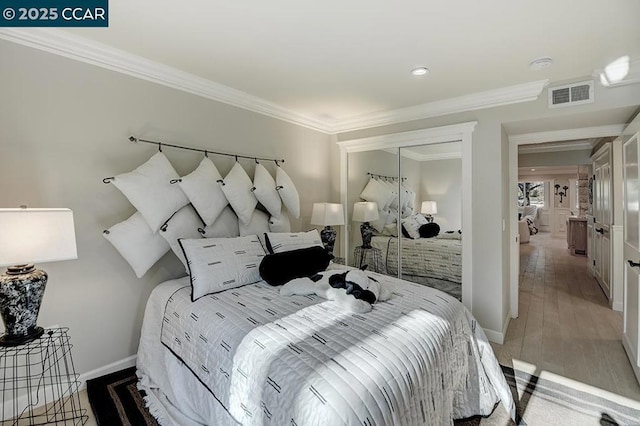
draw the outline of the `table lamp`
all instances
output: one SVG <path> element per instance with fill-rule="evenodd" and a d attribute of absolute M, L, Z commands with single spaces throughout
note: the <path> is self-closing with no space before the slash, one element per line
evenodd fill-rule
<path fill-rule="evenodd" d="M 46 208 L 38 209 L 22 207 L 17 209 L 0 209 L 0 266 L 8 266 L 6 273 L 0 276 L 0 314 L 5 326 L 5 334 L 0 337 L 0 346 L 15 346 L 27 343 L 40 337 L 44 331 L 42 327 L 37 326 L 37 318 L 48 278 L 46 272 L 35 269 L 33 264 L 73 259 L 77 259 L 77 252 L 72 210 L 66 209 L 56 209 Z"/>
<path fill-rule="evenodd" d="M 421 212 L 425 217 L 429 223 L 433 222 L 433 215 L 437 214 L 438 213 L 437 208 L 437 203 L 434 201 L 423 201 L 421 207 Z"/>
<path fill-rule="evenodd" d="M 334 225 L 344 225 L 344 212 L 342 204 L 330 203 L 314 203 L 312 212 L 311 223 L 313 225 L 320 225 L 325 227 L 320 233 L 323 244 L 329 254 L 333 254 L 333 249 L 335 244 L 336 232 L 332 227 Z"/>
<path fill-rule="evenodd" d="M 355 222 L 362 222 L 360 228 L 362 239 L 362 248 L 371 248 L 371 240 L 373 235 L 374 229 L 369 222 L 379 218 L 377 203 L 375 202 L 355 202 L 354 207 L 352 220 Z"/>

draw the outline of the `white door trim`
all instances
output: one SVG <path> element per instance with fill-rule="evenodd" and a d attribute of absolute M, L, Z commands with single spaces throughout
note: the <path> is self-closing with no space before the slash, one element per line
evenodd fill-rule
<path fill-rule="evenodd" d="M 509 135 L 509 194 L 511 194 L 509 202 L 510 258 L 510 310 L 512 318 L 518 318 L 519 290 L 519 245 L 516 241 L 516 235 L 518 234 L 517 211 L 517 194 L 518 172 L 518 147 L 522 145 L 530 145 L 543 142 L 550 142 L 567 140 L 567 136 L 584 138 L 599 134 L 601 137 L 610 136 L 616 136 L 620 135 L 624 125 L 609 125 L 607 126 L 589 127 L 580 129 L 558 130 L 560 131 L 531 133 L 524 135 Z"/>

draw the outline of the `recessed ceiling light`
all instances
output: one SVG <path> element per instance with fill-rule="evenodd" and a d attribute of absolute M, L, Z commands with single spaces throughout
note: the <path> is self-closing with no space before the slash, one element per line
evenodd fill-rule
<path fill-rule="evenodd" d="M 531 61 L 529 65 L 531 70 L 541 70 L 547 68 L 551 66 L 553 62 L 552 58 L 548 57 L 541 57 Z"/>
<path fill-rule="evenodd" d="M 420 76 L 425 75 L 429 73 L 429 69 L 425 67 L 417 67 L 411 70 L 411 74 L 415 76 Z"/>
<path fill-rule="evenodd" d="M 536 169 L 535 168 L 531 168 L 531 171 L 535 171 Z"/>

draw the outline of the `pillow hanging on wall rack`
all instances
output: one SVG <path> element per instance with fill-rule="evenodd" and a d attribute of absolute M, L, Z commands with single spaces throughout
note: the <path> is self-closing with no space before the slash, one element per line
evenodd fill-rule
<path fill-rule="evenodd" d="M 278 218 L 281 214 L 282 205 L 282 201 L 276 189 L 276 182 L 266 168 L 258 162 L 255 167 L 254 176 L 254 190 L 253 192 L 258 201 L 264 206 L 271 216 Z"/>
<path fill-rule="evenodd" d="M 111 182 L 115 186 L 123 193 L 134 207 L 141 213 L 153 232 L 157 232 L 162 224 L 178 210 L 188 204 L 189 200 L 179 185 L 171 185 L 170 181 L 179 179 L 179 175 L 161 151 L 152 156 L 149 160 L 131 172 L 115 176 Z"/>
<path fill-rule="evenodd" d="M 204 157 L 197 168 L 189 174 L 178 180 L 179 187 L 183 190 L 198 213 L 207 226 L 213 224 L 228 204 L 228 200 L 220 187 L 218 181 L 222 180 L 222 177 L 214 164 L 208 157 Z"/>
<path fill-rule="evenodd" d="M 221 183 L 221 188 L 230 204 L 237 215 L 242 224 L 248 225 L 258 202 L 253 192 L 253 183 L 238 161 L 237 161 Z"/>
<path fill-rule="evenodd" d="M 293 182 L 286 172 L 278 165 L 276 173 L 276 187 L 283 203 L 291 215 L 295 218 L 300 218 L 300 201 L 298 192 Z"/>

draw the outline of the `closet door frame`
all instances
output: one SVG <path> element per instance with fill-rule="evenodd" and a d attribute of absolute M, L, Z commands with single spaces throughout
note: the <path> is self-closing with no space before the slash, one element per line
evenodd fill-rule
<path fill-rule="evenodd" d="M 348 175 L 348 154 L 352 153 L 384 149 L 390 149 L 448 142 L 461 142 L 462 148 L 462 254 L 462 303 L 472 312 L 472 302 L 473 298 L 472 289 L 473 268 L 472 257 L 472 134 L 478 121 L 472 121 L 458 124 L 405 132 L 341 141 L 337 142 L 340 152 L 340 181 L 341 203 L 347 207 Z M 348 238 L 342 237 L 341 245 L 343 253 L 348 253 L 350 249 Z M 345 224 L 351 225 L 348 213 L 349 209 L 345 208 Z M 402 175 L 399 169 L 398 176 Z"/>

